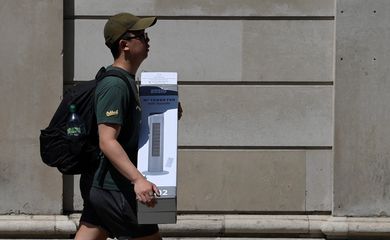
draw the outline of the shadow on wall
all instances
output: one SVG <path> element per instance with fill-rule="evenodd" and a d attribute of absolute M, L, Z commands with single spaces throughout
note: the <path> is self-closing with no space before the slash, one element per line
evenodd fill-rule
<path fill-rule="evenodd" d="M 74 21 L 75 5 L 74 0 L 64 0 L 63 3 L 64 14 L 63 37 L 63 85 L 65 86 L 72 83 L 74 78 L 74 45 L 75 25 Z M 74 201 L 75 193 L 75 181 L 74 176 L 70 175 L 63 175 L 63 213 L 72 212 L 75 210 Z"/>

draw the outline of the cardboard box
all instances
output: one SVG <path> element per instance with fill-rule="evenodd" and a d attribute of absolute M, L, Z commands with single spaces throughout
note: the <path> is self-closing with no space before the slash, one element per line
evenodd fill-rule
<path fill-rule="evenodd" d="M 177 174 L 177 139 L 178 117 L 178 98 L 177 73 L 173 72 L 141 72 L 141 84 L 139 89 L 142 113 L 138 155 L 138 170 L 150 181 L 157 185 L 160 191 L 160 195 L 154 208 L 149 208 L 142 203 L 138 203 L 138 223 L 143 224 L 176 223 L 176 213 L 177 209 L 176 196 Z"/>

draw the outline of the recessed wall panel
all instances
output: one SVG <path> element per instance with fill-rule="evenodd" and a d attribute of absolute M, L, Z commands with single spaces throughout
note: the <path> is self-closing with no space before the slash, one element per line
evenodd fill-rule
<path fill-rule="evenodd" d="M 305 211 L 305 151 L 261 151 L 255 150 L 251 151 L 207 150 L 183 150 L 179 152 L 178 192 L 178 210 L 185 211 L 279 211 Z"/>
<path fill-rule="evenodd" d="M 295 21 L 288 20 L 288 21 L 243 21 L 242 44 L 242 80 L 245 81 L 300 82 L 333 82 L 333 76 L 334 22 L 325 20 Z"/>
<path fill-rule="evenodd" d="M 185 85 L 179 87 L 179 97 L 184 110 L 183 116 L 179 123 L 179 144 L 183 146 L 300 146 L 332 146 L 332 86 L 212 86 L 191 86 Z"/>
<path fill-rule="evenodd" d="M 160 20 L 156 25 L 147 30 L 151 39 L 149 56 L 140 67 L 138 71 L 176 71 L 179 75 L 179 81 L 205 82 L 333 82 L 333 61 L 332 57 L 333 47 L 333 21 L 301 21 L 231 20 Z M 74 54 L 74 63 L 70 62 L 69 71 L 74 68 L 74 80 L 90 80 L 100 67 L 112 63 L 113 59 L 109 50 L 104 44 L 103 30 L 106 19 L 90 20 L 66 20 L 67 29 L 71 29 L 74 23 L 74 48 L 65 50 L 68 55 Z M 68 76 L 67 81 L 71 80 L 72 76 Z M 69 39 L 73 36 L 65 36 Z"/>

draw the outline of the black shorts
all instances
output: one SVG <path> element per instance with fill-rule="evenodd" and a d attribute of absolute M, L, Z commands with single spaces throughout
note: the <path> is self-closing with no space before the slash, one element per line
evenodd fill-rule
<path fill-rule="evenodd" d="M 90 224 L 97 226 L 102 226 L 102 224 L 99 219 L 99 218 L 96 214 L 96 212 L 93 207 L 89 200 L 89 196 L 93 181 L 94 175 L 94 173 L 86 173 L 81 175 L 80 182 L 80 190 L 83 201 L 83 208 L 80 220 L 80 222 L 82 222 Z"/>
<path fill-rule="evenodd" d="M 135 195 L 130 194 L 129 196 L 118 191 L 113 191 L 92 187 L 90 193 L 90 201 L 99 219 L 102 219 L 102 224 L 100 226 L 108 232 L 114 237 L 127 237 L 136 238 L 149 236 L 158 232 L 159 230 L 157 224 L 137 224 Z"/>

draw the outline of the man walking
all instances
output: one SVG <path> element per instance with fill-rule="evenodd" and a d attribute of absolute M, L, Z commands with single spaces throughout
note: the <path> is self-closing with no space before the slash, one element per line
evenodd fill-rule
<path fill-rule="evenodd" d="M 137 223 L 136 212 L 136 200 L 152 207 L 159 192 L 156 185 L 148 181 L 137 169 L 138 132 L 140 124 L 141 110 L 137 102 L 138 94 L 131 91 L 123 80 L 117 77 L 109 76 L 102 80 L 96 89 L 95 98 L 96 116 L 98 125 L 99 145 L 101 151 L 100 164 L 93 177 L 92 187 L 89 192 L 88 181 L 81 182 L 81 187 L 84 200 L 84 208 L 80 223 L 80 228 L 76 235 L 76 239 L 104 239 L 109 236 L 124 239 L 161 239 L 157 225 L 141 225 Z M 154 25 L 157 21 L 155 17 L 140 18 L 128 13 L 121 13 L 111 17 L 105 25 L 104 32 L 105 44 L 110 49 L 115 61 L 106 70 L 115 69 L 125 75 L 130 84 L 135 85 L 135 75 L 141 63 L 147 58 L 149 49 L 149 39 L 145 29 Z"/>

